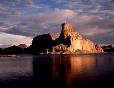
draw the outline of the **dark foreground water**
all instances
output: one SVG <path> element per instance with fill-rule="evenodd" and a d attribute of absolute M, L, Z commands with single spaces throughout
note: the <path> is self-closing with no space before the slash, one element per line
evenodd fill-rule
<path fill-rule="evenodd" d="M 29 87 L 34 88 L 86 88 L 84 87 L 91 88 L 104 88 L 102 87 L 113 88 L 114 86 L 114 55 L 113 53 L 111 54 L 103 54 L 85 55 L 41 55 L 37 56 L 25 55 L 19 55 L 15 57 L 0 57 L 0 88 L 15 88 L 19 87 L 20 88 L 24 87 L 25 88 Z"/>

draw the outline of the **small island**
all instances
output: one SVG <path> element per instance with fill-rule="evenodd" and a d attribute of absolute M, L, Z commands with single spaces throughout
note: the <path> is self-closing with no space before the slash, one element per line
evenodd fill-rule
<path fill-rule="evenodd" d="M 56 38 L 52 35 L 50 33 L 39 35 L 33 38 L 32 43 L 33 44 L 28 47 L 24 44 L 20 44 L 19 46 L 13 46 L 6 48 L 0 48 L 0 52 L 1 56 L 4 55 L 8 56 L 6 55 L 25 54 L 82 54 L 99 53 L 108 52 L 110 51 L 111 53 L 114 49 L 111 45 L 102 47 L 98 44 L 94 44 L 91 40 L 84 38 L 83 36 L 76 32 L 74 32 L 73 26 L 71 24 L 67 23 L 63 23 L 62 25 L 62 29 L 60 35 Z"/>

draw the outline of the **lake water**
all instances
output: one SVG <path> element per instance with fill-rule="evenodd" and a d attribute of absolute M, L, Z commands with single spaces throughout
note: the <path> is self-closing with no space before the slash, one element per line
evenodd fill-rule
<path fill-rule="evenodd" d="M 20 87 L 43 88 L 86 88 L 84 87 L 91 88 L 97 88 L 108 87 L 106 88 L 112 87 L 110 88 L 114 87 L 114 54 L 112 53 L 104 53 L 106 54 L 101 54 L 83 55 L 38 55 L 34 56 L 30 55 L 18 55 L 15 57 L 0 57 L 0 87 L 4 88 L 5 87 L 9 88 L 10 87 L 15 88 Z"/>

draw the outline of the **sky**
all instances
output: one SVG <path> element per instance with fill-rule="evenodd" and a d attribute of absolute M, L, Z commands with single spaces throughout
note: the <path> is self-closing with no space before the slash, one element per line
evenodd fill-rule
<path fill-rule="evenodd" d="M 80 33 L 81 34 L 85 37 L 91 40 L 95 43 L 104 44 L 114 44 L 114 0 L 0 0 L 0 45 L 17 45 L 20 43 L 24 43 L 28 45 L 30 45 L 33 37 L 37 35 L 43 34 L 46 33 L 59 34 L 61 30 L 61 23 L 66 22 L 71 23 L 73 26 L 75 31 Z"/>

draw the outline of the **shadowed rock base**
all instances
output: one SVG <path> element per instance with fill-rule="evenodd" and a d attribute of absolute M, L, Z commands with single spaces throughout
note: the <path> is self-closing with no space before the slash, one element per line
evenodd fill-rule
<path fill-rule="evenodd" d="M 31 46 L 34 51 L 34 53 L 49 54 L 80 54 L 95 53 L 102 53 L 103 51 L 103 50 L 97 43 L 96 45 L 91 41 L 85 38 L 78 33 L 76 32 L 74 32 L 72 25 L 67 23 L 63 23 L 62 26 L 62 30 L 60 36 L 54 40 L 53 41 L 53 36 L 50 35 L 52 34 L 46 34 L 40 35 L 34 38 L 32 42 L 32 46 Z"/>

